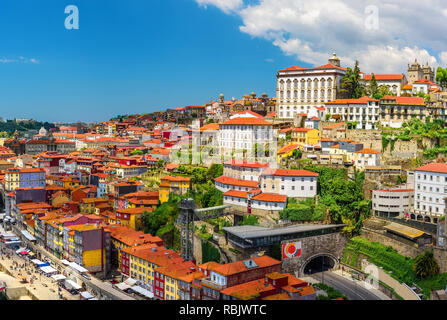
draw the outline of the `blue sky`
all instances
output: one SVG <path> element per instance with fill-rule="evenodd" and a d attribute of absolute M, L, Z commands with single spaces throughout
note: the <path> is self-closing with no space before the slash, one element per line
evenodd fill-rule
<path fill-rule="evenodd" d="M 41 0 L 2 0 L 0 6 L 0 116 L 6 119 L 29 117 L 39 120 L 71 122 L 80 121 L 104 121 L 118 114 L 142 113 L 189 105 L 201 105 L 223 92 L 228 99 L 252 92 L 274 95 L 276 72 L 280 69 L 298 63 L 295 57 L 285 55 L 279 48 L 263 38 L 254 37 L 239 30 L 241 19 L 239 15 L 224 13 L 214 6 L 202 7 L 192 0 Z M 80 18 L 80 30 L 65 30 L 64 23 L 66 16 L 63 9 L 70 4 L 78 5 Z"/>

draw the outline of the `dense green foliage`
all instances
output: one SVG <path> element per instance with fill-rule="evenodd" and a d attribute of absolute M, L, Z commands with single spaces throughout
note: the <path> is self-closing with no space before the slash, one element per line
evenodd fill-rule
<path fill-rule="evenodd" d="M 239 224 L 242 225 L 248 225 L 253 226 L 258 225 L 259 219 L 259 218 L 253 215 L 246 215 L 243 217 L 243 221 Z"/>
<path fill-rule="evenodd" d="M 292 221 L 311 221 L 324 220 L 326 217 L 325 207 L 323 204 L 315 205 L 315 201 L 312 199 L 307 199 L 303 201 L 297 202 L 293 198 L 289 198 L 287 208 L 280 212 L 281 219 L 289 219 Z"/>
<path fill-rule="evenodd" d="M 355 63 L 354 70 L 348 67 L 345 76 L 341 80 L 341 88 L 339 92 L 346 98 L 355 99 L 362 97 L 365 93 L 365 89 L 361 82 L 361 78 L 359 65 L 357 60 Z"/>
<path fill-rule="evenodd" d="M 364 219 L 370 216 L 370 201 L 365 200 L 362 191 L 364 179 L 365 179 L 364 172 L 355 172 L 353 181 L 348 178 L 346 169 L 337 169 L 312 165 L 304 167 L 304 169 L 319 173 L 319 177 L 318 182 L 319 188 L 318 192 L 321 205 L 324 205 L 333 223 L 342 223 L 348 225 L 344 228 L 344 232 L 349 235 L 354 235 L 359 233 L 363 224 Z"/>
<path fill-rule="evenodd" d="M 436 76 L 436 82 L 438 82 L 442 88 L 447 88 L 447 68 L 438 67 L 437 69 Z"/>
<path fill-rule="evenodd" d="M 195 166 L 189 165 L 180 165 L 178 169 L 178 173 L 183 176 L 187 176 L 191 177 L 191 182 L 194 184 L 198 184 L 205 183 L 211 180 L 223 175 L 223 164 L 212 164 L 209 169 L 202 167 Z"/>
<path fill-rule="evenodd" d="M 341 298 L 345 300 L 348 300 L 346 296 L 342 294 L 338 291 L 332 287 L 324 284 L 322 283 L 313 284 L 315 285 L 313 286 L 319 288 L 327 293 L 327 296 L 321 295 L 320 294 L 317 298 L 317 300 L 332 300 Z"/>
<path fill-rule="evenodd" d="M 178 215 L 179 211 L 178 205 L 180 201 L 180 197 L 175 195 L 171 195 L 168 201 L 162 204 L 153 212 L 147 212 L 143 213 L 142 221 L 145 233 L 149 233 L 153 235 L 161 236 L 165 234 L 174 230 L 174 222 Z"/>
<path fill-rule="evenodd" d="M 426 250 L 415 258 L 413 266 L 413 270 L 418 277 L 423 278 L 432 277 L 438 274 L 439 272 L 439 266 L 434 257 L 433 253 L 434 252 L 430 250 Z"/>
<path fill-rule="evenodd" d="M 202 263 L 206 263 L 212 261 L 219 263 L 220 263 L 220 254 L 218 250 L 213 245 L 206 241 L 202 241 Z"/>
<path fill-rule="evenodd" d="M 22 132 L 30 130 L 40 130 L 43 126 L 48 132 L 51 128 L 55 128 L 54 124 L 53 124 L 46 122 L 40 122 L 36 121 L 30 122 L 23 122 L 17 123 L 16 120 L 8 120 L 5 122 L 0 122 L 0 132 L 4 132 L 3 131 L 7 132 L 10 136 L 13 135 L 16 130 L 20 132 Z"/>
<path fill-rule="evenodd" d="M 445 289 L 447 285 L 447 273 L 440 274 L 423 278 L 418 277 L 414 270 L 413 266 L 415 261 L 409 257 L 402 256 L 390 246 L 386 246 L 376 242 L 372 242 L 360 237 L 353 237 L 346 247 L 345 254 L 342 261 L 349 264 L 354 267 L 357 267 L 359 254 L 366 256 L 370 262 L 379 267 L 381 267 L 397 280 L 405 283 L 410 286 L 414 283 L 418 285 L 422 290 L 424 297 L 429 298 L 431 290 L 436 290 Z M 347 258 L 348 256 L 355 257 L 350 264 Z"/>

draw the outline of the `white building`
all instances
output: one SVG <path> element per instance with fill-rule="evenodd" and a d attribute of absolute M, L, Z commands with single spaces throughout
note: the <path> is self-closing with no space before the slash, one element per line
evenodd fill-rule
<path fill-rule="evenodd" d="M 368 130 L 377 128 L 378 126 L 380 116 L 379 111 L 379 100 L 373 99 L 366 96 L 358 99 L 339 99 L 326 103 L 326 110 L 327 114 L 340 116 L 340 121 L 357 122 L 356 129 L 364 129 Z"/>
<path fill-rule="evenodd" d="M 364 170 L 366 166 L 367 167 L 373 167 L 380 166 L 380 159 L 381 153 L 378 151 L 371 149 L 364 149 L 357 151 L 355 154 L 354 163 L 355 167 L 359 170 Z"/>
<path fill-rule="evenodd" d="M 412 88 L 412 93 L 416 95 L 416 94 L 421 93 L 427 94 L 429 93 L 431 89 L 441 89 L 439 85 L 429 80 L 425 79 L 421 79 L 413 83 Z"/>
<path fill-rule="evenodd" d="M 378 87 L 383 86 L 384 86 L 388 87 L 389 91 L 393 93 L 395 95 L 400 96 L 402 92 L 402 87 L 407 84 L 407 80 L 404 74 L 374 74 Z M 372 78 L 372 74 L 370 75 L 364 75 L 363 79 L 363 83 L 367 86 Z"/>
<path fill-rule="evenodd" d="M 383 127 L 401 128 L 404 122 L 409 121 L 413 116 L 425 122 L 425 119 L 428 114 L 424 99 L 420 97 L 406 97 L 384 96 L 380 101 L 380 121 Z"/>
<path fill-rule="evenodd" d="M 251 208 L 253 209 L 271 211 L 279 211 L 284 210 L 287 206 L 287 196 L 275 194 L 261 193 L 260 190 L 253 190 L 256 191 L 251 198 Z M 231 190 L 223 194 L 223 203 L 242 207 L 247 208 L 248 204 L 248 192 L 242 191 Z"/>
<path fill-rule="evenodd" d="M 329 60 L 328 64 L 314 68 L 309 69 L 295 66 L 281 70 L 277 74 L 277 101 L 276 116 L 281 119 L 291 119 L 303 112 L 310 115 L 310 117 L 317 116 L 309 113 L 313 112 L 314 107 L 324 107 L 325 103 L 336 99 L 338 91 L 340 87 L 340 81 L 346 72 L 346 68 L 340 67 L 340 60 L 335 54 Z M 321 119 L 324 114 L 323 112 L 317 115 Z"/>
<path fill-rule="evenodd" d="M 272 123 L 265 121 L 262 116 L 250 111 L 245 112 L 233 115 L 229 120 L 219 125 L 218 144 L 220 148 L 220 154 L 226 158 L 224 159 L 236 158 L 240 160 L 253 160 L 255 155 L 255 151 L 260 152 L 260 150 L 269 150 L 272 154 L 276 154 L 276 136 L 273 129 Z M 269 157 L 273 159 L 276 157 Z"/>
<path fill-rule="evenodd" d="M 311 172 L 306 170 L 272 169 L 268 168 L 261 174 L 261 189 L 263 193 L 270 193 L 284 195 L 295 198 L 311 198 L 316 196 L 317 192 L 318 173 Z"/>
<path fill-rule="evenodd" d="M 445 208 L 444 198 L 447 197 L 447 163 L 430 163 L 415 170 L 415 188 L 414 211 L 415 216 L 413 218 L 422 221 L 437 223 L 439 218 L 443 216 Z"/>
<path fill-rule="evenodd" d="M 224 176 L 237 179 L 252 181 L 258 181 L 262 171 L 268 167 L 268 163 L 249 162 L 233 160 L 230 160 L 224 163 Z"/>
<path fill-rule="evenodd" d="M 232 190 L 244 191 L 248 191 L 259 188 L 259 182 L 257 181 L 251 181 L 238 179 L 224 176 L 222 176 L 215 179 L 215 187 L 222 192 L 226 192 Z"/>
<path fill-rule="evenodd" d="M 375 216 L 391 218 L 399 217 L 404 218 L 406 214 L 410 214 L 410 210 L 411 210 L 413 206 L 414 196 L 414 189 L 386 189 L 382 190 L 373 190 L 372 195 L 372 206 L 373 212 Z"/>

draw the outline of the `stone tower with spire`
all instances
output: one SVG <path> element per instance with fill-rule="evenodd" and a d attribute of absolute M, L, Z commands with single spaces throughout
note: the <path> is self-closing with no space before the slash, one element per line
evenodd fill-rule
<path fill-rule="evenodd" d="M 422 79 L 424 75 L 423 70 L 421 66 L 418 62 L 416 58 L 414 62 L 412 65 L 408 64 L 408 84 L 412 85 L 413 83 Z"/>
<path fill-rule="evenodd" d="M 340 60 L 336 55 L 336 53 L 333 53 L 333 56 L 328 60 L 329 64 L 330 64 L 340 67 Z"/>
<path fill-rule="evenodd" d="M 425 66 L 424 66 L 422 70 L 423 72 L 423 78 L 428 80 L 434 82 L 435 76 L 434 67 L 433 69 L 429 66 L 428 61 Z"/>

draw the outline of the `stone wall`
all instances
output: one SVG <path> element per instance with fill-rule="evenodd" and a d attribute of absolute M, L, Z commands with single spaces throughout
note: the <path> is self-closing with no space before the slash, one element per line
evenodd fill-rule
<path fill-rule="evenodd" d="M 394 145 L 393 151 L 391 151 L 391 146 L 388 144 L 382 155 L 382 161 L 391 161 L 394 159 L 410 159 L 421 155 L 425 148 L 430 148 L 434 147 L 434 141 L 428 138 L 423 137 L 421 142 L 418 143 L 415 139 L 409 141 L 397 140 Z M 380 130 L 346 130 L 346 138 L 358 142 L 363 143 L 364 147 L 374 149 L 381 152 L 383 147 L 382 142 L 382 134 Z"/>
<path fill-rule="evenodd" d="M 348 238 L 340 233 L 333 233 L 324 235 L 284 241 L 281 244 L 292 242 L 301 242 L 301 256 L 296 258 L 288 259 L 283 260 L 283 272 L 291 273 L 298 277 L 302 277 L 305 265 L 314 257 L 320 255 L 327 255 L 333 257 L 338 263 L 338 259 L 342 260 L 345 248 L 348 242 Z"/>
<path fill-rule="evenodd" d="M 361 236 L 365 238 L 370 241 L 378 242 L 384 245 L 393 247 L 399 254 L 413 258 L 414 258 L 423 251 L 422 249 L 415 247 L 409 245 L 399 241 L 391 238 L 385 235 L 380 232 L 364 228 L 363 227 Z"/>
<path fill-rule="evenodd" d="M 419 248 L 408 245 L 400 241 L 391 238 L 385 235 L 380 232 L 364 228 L 362 230 L 362 237 L 363 237 L 370 241 L 378 242 L 384 245 L 393 247 L 399 254 L 413 258 L 414 258 L 425 250 L 427 248 Z M 439 265 L 441 274 L 447 272 L 447 250 L 440 247 L 432 247 L 434 256 Z"/>

